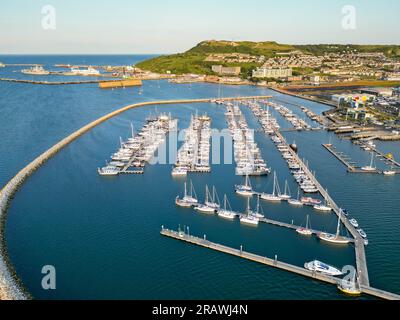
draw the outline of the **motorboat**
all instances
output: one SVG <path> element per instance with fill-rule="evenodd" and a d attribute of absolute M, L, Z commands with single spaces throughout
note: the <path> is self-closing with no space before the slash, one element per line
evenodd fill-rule
<path fill-rule="evenodd" d="M 305 269 L 315 272 L 321 273 L 326 275 L 335 276 L 340 276 L 344 274 L 338 269 L 337 268 L 317 260 L 315 260 L 304 264 Z"/>

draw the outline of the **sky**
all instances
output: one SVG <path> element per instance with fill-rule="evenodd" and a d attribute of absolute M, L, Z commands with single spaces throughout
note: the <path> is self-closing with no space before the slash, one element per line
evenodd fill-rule
<path fill-rule="evenodd" d="M 2 0 L 0 4 L 0 54 L 70 54 L 75 53 L 110 54 L 114 53 L 129 54 L 171 53 L 186 51 L 203 40 L 225 40 L 274 41 L 291 44 L 331 43 L 374 44 L 400 44 L 400 1 L 393 0 L 239 0 L 85 0 Z"/>

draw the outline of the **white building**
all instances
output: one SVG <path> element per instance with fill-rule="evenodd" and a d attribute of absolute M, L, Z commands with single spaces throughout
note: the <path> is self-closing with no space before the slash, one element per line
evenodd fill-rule
<path fill-rule="evenodd" d="M 258 70 L 253 70 L 252 76 L 255 78 L 284 78 L 291 77 L 292 75 L 292 69 L 290 68 L 267 68 L 264 67 L 260 68 L 256 69 Z"/>

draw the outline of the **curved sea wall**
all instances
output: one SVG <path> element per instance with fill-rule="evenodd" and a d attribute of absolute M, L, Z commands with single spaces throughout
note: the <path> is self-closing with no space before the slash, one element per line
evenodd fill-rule
<path fill-rule="evenodd" d="M 211 102 L 213 99 L 195 99 L 191 100 L 179 100 L 157 101 L 144 102 L 130 105 L 112 112 L 92 122 L 78 130 L 62 140 L 42 154 L 15 175 L 0 191 L 0 282 L 0 300 L 23 300 L 31 298 L 24 290 L 18 280 L 8 259 L 6 248 L 4 231 L 6 218 L 8 207 L 13 197 L 21 186 L 34 172 L 66 146 L 81 136 L 100 124 L 128 110 L 140 107 L 155 105 L 182 104 L 189 103 L 196 103 Z M 248 97 L 222 98 L 223 100 L 264 99 L 271 96 L 252 96 Z"/>

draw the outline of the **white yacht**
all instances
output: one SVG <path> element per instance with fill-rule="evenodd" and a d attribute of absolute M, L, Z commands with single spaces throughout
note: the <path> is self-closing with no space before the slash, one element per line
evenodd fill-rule
<path fill-rule="evenodd" d="M 344 274 L 339 270 L 339 269 L 317 260 L 315 260 L 308 263 L 305 263 L 304 267 L 308 270 L 321 273 L 332 276 L 339 276 Z"/>
<path fill-rule="evenodd" d="M 356 219 L 353 219 L 349 220 L 349 221 L 353 227 L 358 228 L 359 226 L 359 224 L 357 220 Z"/>
<path fill-rule="evenodd" d="M 332 208 L 326 205 L 325 205 L 319 204 L 321 205 L 315 205 L 313 208 L 318 211 L 327 212 L 331 212 L 332 210 Z"/>
<path fill-rule="evenodd" d="M 183 167 L 175 167 L 174 169 L 173 167 L 172 173 L 171 171 L 172 176 L 187 176 L 188 171 L 187 168 Z"/>
<path fill-rule="evenodd" d="M 98 168 L 98 171 L 99 175 L 104 176 L 114 176 L 118 175 L 120 171 L 117 167 L 109 165 L 107 166 L 102 168 Z"/>

